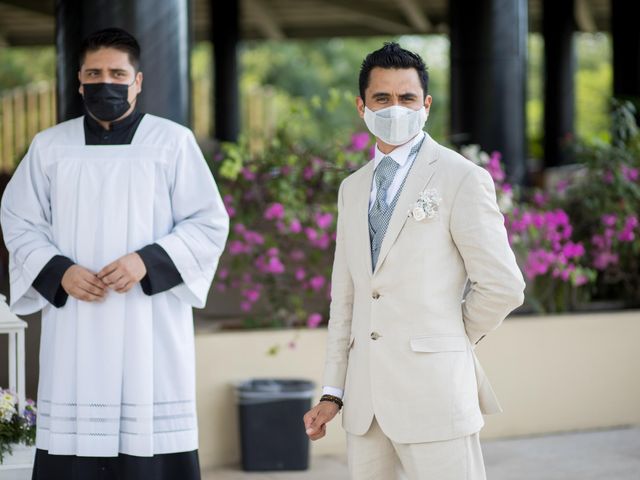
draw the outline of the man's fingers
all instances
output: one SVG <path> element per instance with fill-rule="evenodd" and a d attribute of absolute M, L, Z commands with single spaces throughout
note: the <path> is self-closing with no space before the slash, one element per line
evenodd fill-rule
<path fill-rule="evenodd" d="M 101 298 L 105 296 L 106 295 L 106 291 L 100 288 L 96 287 L 92 284 L 86 281 L 78 285 L 78 288 L 85 292 L 90 294 Z"/>
<path fill-rule="evenodd" d="M 72 292 L 72 297 L 73 296 L 79 300 L 90 302 L 100 301 L 103 297 L 95 295 L 88 291 L 83 289 L 82 287 L 78 287 L 77 289 Z"/>
<path fill-rule="evenodd" d="M 106 266 L 99 272 L 98 272 L 97 276 L 100 280 L 107 276 L 114 272 L 118 269 L 118 262 L 114 262 Z"/>
<path fill-rule="evenodd" d="M 326 434 L 326 424 L 323 424 L 319 431 L 316 433 L 309 435 L 309 438 L 313 441 L 317 440 L 324 437 Z"/>
<path fill-rule="evenodd" d="M 90 274 L 83 278 L 83 281 L 88 285 L 103 292 L 105 292 L 108 288 L 108 286 L 94 275 Z"/>
<path fill-rule="evenodd" d="M 306 430 L 307 434 L 311 436 L 321 431 L 326 423 L 326 417 L 320 411 Z"/>
<path fill-rule="evenodd" d="M 113 288 L 116 285 L 124 279 L 125 277 L 124 273 L 123 273 L 118 270 L 104 277 L 103 278 L 104 283 L 109 287 Z"/>
<path fill-rule="evenodd" d="M 130 290 L 133 285 L 133 282 L 128 281 L 121 287 L 116 287 L 115 290 L 116 292 L 121 293 L 125 293 Z"/>
<path fill-rule="evenodd" d="M 315 410 L 311 410 L 305 414 L 303 418 L 305 429 L 309 428 L 313 422 L 317 414 L 316 414 Z"/>

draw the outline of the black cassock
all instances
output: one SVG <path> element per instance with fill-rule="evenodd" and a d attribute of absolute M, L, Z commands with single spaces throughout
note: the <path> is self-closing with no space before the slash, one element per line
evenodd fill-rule
<path fill-rule="evenodd" d="M 200 471 L 197 450 L 192 451 L 167 454 L 159 454 L 152 457 L 139 457 L 121 454 L 117 457 L 81 457 L 66 455 L 51 455 L 45 450 L 37 449 L 35 459 L 32 480 L 175 480 L 200 480 Z M 168 254 L 158 244 L 151 244 L 138 251 L 147 269 L 147 275 L 140 281 L 143 292 L 148 295 L 159 293 L 170 289 L 183 282 L 181 276 Z M 86 114 L 84 122 L 85 145 L 115 145 L 130 144 L 144 114 L 135 111 L 127 117 L 111 124 L 111 130 L 107 131 L 96 121 Z M 55 256 L 47 263 L 33 283 L 33 287 L 54 306 L 59 308 L 65 305 L 68 296 L 60 284 L 65 271 L 75 262 L 65 256 Z"/>

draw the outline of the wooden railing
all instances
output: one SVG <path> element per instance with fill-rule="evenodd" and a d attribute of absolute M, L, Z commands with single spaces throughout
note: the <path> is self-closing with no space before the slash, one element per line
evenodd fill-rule
<path fill-rule="evenodd" d="M 55 88 L 53 82 L 40 82 L 2 92 L 0 96 L 0 173 L 11 173 L 28 148 L 31 141 L 37 132 L 47 128 L 55 124 L 56 111 L 55 102 Z"/>

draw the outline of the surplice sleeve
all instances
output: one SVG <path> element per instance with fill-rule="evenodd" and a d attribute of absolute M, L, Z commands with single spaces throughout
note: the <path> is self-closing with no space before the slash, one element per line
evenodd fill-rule
<path fill-rule="evenodd" d="M 50 184 L 45 172 L 38 142 L 39 137 L 36 135 L 26 155 L 20 163 L 7 186 L 3 196 L 0 211 L 0 220 L 6 245 L 9 253 L 10 293 L 10 307 L 15 314 L 29 314 L 39 311 L 47 304 L 47 300 L 33 287 L 33 283 L 50 260 L 61 253 L 53 241 L 51 222 L 50 193 Z"/>
<path fill-rule="evenodd" d="M 203 308 L 221 255 L 225 245 L 229 229 L 229 218 L 212 174 L 200 150 L 192 133 L 188 131 L 183 140 L 178 154 L 171 191 L 171 202 L 174 227 L 170 233 L 154 242 L 168 254 L 184 281 L 169 290 L 184 301 L 197 308 Z"/>

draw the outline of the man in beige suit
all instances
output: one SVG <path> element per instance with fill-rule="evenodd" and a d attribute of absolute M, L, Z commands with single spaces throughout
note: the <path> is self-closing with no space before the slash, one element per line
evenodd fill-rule
<path fill-rule="evenodd" d="M 508 243 L 503 217 L 498 209 L 493 182 L 488 172 L 438 143 L 422 130 L 433 98 L 427 94 L 428 76 L 422 58 L 392 42 L 365 57 L 360 73 L 360 96 L 357 100 L 358 112 L 376 138 L 375 158 L 344 181 L 338 195 L 338 232 L 332 279 L 332 293 L 323 398 L 304 418 L 308 436 L 314 440 L 324 437 L 326 426 L 344 404 L 343 423 L 347 436 L 349 470 L 353 479 L 393 480 L 401 470 L 412 480 L 473 480 L 486 478 L 478 436 L 485 414 L 500 412 L 500 407 L 473 351 L 475 345 L 523 301 L 524 282 Z"/>

